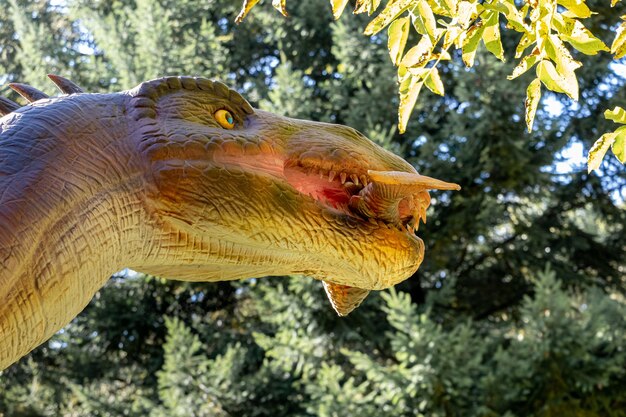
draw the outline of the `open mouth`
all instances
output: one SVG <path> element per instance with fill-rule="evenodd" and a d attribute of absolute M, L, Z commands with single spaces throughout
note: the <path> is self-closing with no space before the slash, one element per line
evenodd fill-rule
<path fill-rule="evenodd" d="M 285 165 L 284 174 L 287 181 L 300 193 L 309 196 L 329 210 L 367 221 L 381 223 L 386 227 L 414 234 L 418 229 L 420 221 L 426 222 L 426 211 L 430 203 L 429 189 L 450 190 L 459 190 L 459 186 L 414 173 L 394 171 L 385 171 L 365 170 L 351 173 L 340 169 L 324 169 L 317 166 L 303 165 L 295 161 Z"/>

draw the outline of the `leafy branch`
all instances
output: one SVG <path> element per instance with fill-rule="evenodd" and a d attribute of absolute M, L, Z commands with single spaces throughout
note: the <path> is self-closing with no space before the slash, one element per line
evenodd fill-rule
<path fill-rule="evenodd" d="M 506 23 L 505 28 L 523 34 L 515 50 L 515 57 L 519 62 L 508 79 L 513 80 L 535 67 L 535 77 L 528 86 L 525 104 L 525 122 L 530 133 L 541 96 L 542 86 L 553 92 L 565 94 L 573 100 L 578 100 L 579 88 L 575 71 L 583 65 L 572 57 L 571 49 L 587 55 L 594 55 L 601 51 L 610 51 L 618 59 L 626 55 L 626 16 L 622 16 L 623 22 L 618 29 L 610 49 L 581 22 L 594 14 L 583 0 L 527 0 L 518 6 L 514 0 L 390 0 L 367 26 L 363 34 L 374 36 L 388 26 L 388 49 L 393 64 L 397 66 L 400 101 L 398 111 L 399 133 L 404 132 L 423 86 L 437 95 L 444 95 L 444 86 L 437 67 L 440 61 L 451 59 L 450 48 L 460 50 L 463 62 L 468 67 L 473 67 L 475 56 L 481 41 L 487 50 L 500 60 L 505 61 L 500 32 L 502 17 Z M 608 133 L 598 140 L 590 152 L 588 166 L 590 171 L 596 169 L 609 146 L 622 163 L 625 159 L 619 149 L 621 133 L 614 132 L 612 136 Z M 353 13 L 374 13 L 381 7 L 381 0 L 357 0 Z M 348 0 L 330 0 L 334 19 L 339 18 L 348 4 Z M 259 0 L 244 0 L 244 5 L 236 21 L 240 22 Z M 285 0 L 273 0 L 272 5 L 286 16 Z M 405 51 L 412 30 L 418 35 L 417 43 Z M 613 6 L 620 0 L 611 0 Z M 612 137 L 616 140 L 607 145 Z"/>

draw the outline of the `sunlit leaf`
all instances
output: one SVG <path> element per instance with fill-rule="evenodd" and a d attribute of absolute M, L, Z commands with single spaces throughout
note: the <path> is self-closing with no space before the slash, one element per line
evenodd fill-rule
<path fill-rule="evenodd" d="M 582 66 L 580 62 L 575 60 L 558 36 L 553 34 L 549 35 L 546 50 L 548 55 L 557 65 L 557 69 L 559 73 L 568 75 L 569 76 L 573 76 L 574 71 Z"/>
<path fill-rule="evenodd" d="M 617 158 L 622 164 L 626 163 L 626 127 L 621 127 L 615 131 L 616 135 L 615 140 L 611 148 L 614 154 Z"/>
<path fill-rule="evenodd" d="M 510 12 L 509 11 L 507 7 L 507 6 L 500 2 L 494 3 L 490 3 L 484 2 L 486 3 L 482 3 L 482 6 L 487 10 L 500 13 L 504 15 L 505 15 Z"/>
<path fill-rule="evenodd" d="M 400 100 L 398 113 L 399 121 L 399 132 L 404 134 L 410 116 L 412 112 L 423 83 L 419 78 L 411 75 L 408 75 L 401 81 L 399 90 Z M 399 70 L 399 75 L 401 72 L 401 67 Z"/>
<path fill-rule="evenodd" d="M 240 12 L 236 18 L 235 17 L 235 22 L 238 24 L 242 22 L 249 12 L 260 0 L 244 0 L 242 8 Z"/>
<path fill-rule="evenodd" d="M 536 36 L 534 32 L 530 33 L 524 33 L 521 38 L 516 49 L 515 58 L 520 58 L 526 48 L 534 43 L 536 39 Z"/>
<path fill-rule="evenodd" d="M 626 22 L 622 22 L 616 31 L 616 35 L 614 40 L 611 46 L 611 51 L 614 55 L 614 59 L 619 59 L 626 56 Z M 622 19 L 626 18 L 626 16 L 622 16 Z"/>
<path fill-rule="evenodd" d="M 560 33 L 559 36 L 563 40 L 568 42 L 575 48 L 581 52 L 588 55 L 594 55 L 601 51 L 609 51 L 609 48 L 599 39 L 595 36 L 577 20 L 575 20 L 572 27 L 569 35 Z"/>
<path fill-rule="evenodd" d="M 532 53 L 524 57 L 516 67 L 513 71 L 511 75 L 507 77 L 510 80 L 516 78 L 524 73 L 534 66 L 540 58 L 540 53 L 536 48 Z"/>
<path fill-rule="evenodd" d="M 472 22 L 476 16 L 476 12 L 477 4 L 473 2 L 463 0 L 458 3 L 458 10 L 457 14 L 456 19 L 459 25 L 463 28 L 467 28 Z"/>
<path fill-rule="evenodd" d="M 503 62 L 505 61 L 503 48 L 501 43 L 499 21 L 499 13 L 495 12 L 491 12 L 489 16 L 485 20 L 485 28 L 483 32 L 482 38 L 485 45 L 486 49 Z"/>
<path fill-rule="evenodd" d="M 479 21 L 468 30 L 465 38 L 463 42 L 462 51 L 462 58 L 466 66 L 469 67 L 473 66 L 474 60 L 478 45 L 484 31 L 484 26 L 482 21 Z"/>
<path fill-rule="evenodd" d="M 339 18 L 343 12 L 349 0 L 330 0 L 333 17 L 335 20 Z"/>
<path fill-rule="evenodd" d="M 414 0 L 391 0 L 386 6 L 381 13 L 368 24 L 364 32 L 367 35 L 372 35 L 377 33 L 385 27 L 392 21 L 398 17 L 408 9 L 412 4 Z"/>
<path fill-rule="evenodd" d="M 618 106 L 617 105 L 613 110 L 607 110 L 604 112 L 604 116 L 607 120 L 611 120 L 617 123 L 624 124 L 626 124 L 626 110 Z"/>
<path fill-rule="evenodd" d="M 611 0 L 611 7 L 613 7 L 620 1 L 622 0 Z"/>
<path fill-rule="evenodd" d="M 388 48 L 393 64 L 398 65 L 400 61 L 406 45 L 410 27 L 410 17 L 402 17 L 404 18 L 399 18 L 390 24 L 388 31 Z"/>
<path fill-rule="evenodd" d="M 355 7 L 354 14 L 358 14 L 367 12 L 369 15 L 373 14 L 380 4 L 381 0 L 357 0 Z"/>
<path fill-rule="evenodd" d="M 589 152 L 587 161 L 588 173 L 591 173 L 591 171 L 596 170 L 600 165 L 607 151 L 611 145 L 615 142 L 616 133 L 614 132 L 604 134 L 596 141 L 592 147 Z"/>
<path fill-rule="evenodd" d="M 424 81 L 425 86 L 431 91 L 436 94 L 443 96 L 444 94 L 444 86 L 437 69 L 433 67 L 428 70 L 428 73 Z"/>
<path fill-rule="evenodd" d="M 286 10 L 286 0 L 272 0 L 272 6 L 277 10 L 284 16 L 288 16 L 288 14 Z"/>
<path fill-rule="evenodd" d="M 505 15 L 507 22 L 507 26 L 510 27 L 519 32 L 528 32 L 529 30 L 528 25 L 524 21 L 524 14 L 519 10 L 515 4 L 514 0 L 502 0 L 497 3 L 507 10 L 500 12 Z"/>
<path fill-rule="evenodd" d="M 578 100 L 578 84 L 575 77 L 567 77 L 559 73 L 554 65 L 549 60 L 543 60 L 537 65 L 537 69 L 536 71 L 537 75 L 545 86 L 550 90 L 567 94 L 571 99 Z"/>
<path fill-rule="evenodd" d="M 447 50 L 453 43 L 457 43 L 457 47 L 459 47 L 458 43 L 460 39 L 460 35 L 463 31 L 463 29 L 457 26 L 451 26 L 445 31 L 444 38 L 442 48 Z"/>
<path fill-rule="evenodd" d="M 430 40 L 429 36 L 423 36 L 420 40 L 417 45 L 410 49 L 404 56 L 400 64 L 407 67 L 423 66 L 431 60 L 432 54 L 434 46 Z"/>
<path fill-rule="evenodd" d="M 457 7 L 458 1 L 456 0 L 442 0 L 438 3 L 442 4 L 443 8 L 445 8 L 448 13 L 448 16 L 452 16 L 456 15 L 457 11 Z"/>
<path fill-rule="evenodd" d="M 527 89 L 527 97 L 525 101 L 525 119 L 528 131 L 531 132 L 534 119 L 541 97 L 541 81 L 536 77 L 530 84 Z"/>
<path fill-rule="evenodd" d="M 568 17 L 585 18 L 590 17 L 592 13 L 588 7 L 583 0 L 558 0 L 558 4 L 561 5 L 568 10 L 562 14 Z"/>
<path fill-rule="evenodd" d="M 425 0 L 420 0 L 417 4 L 416 8 L 420 18 L 427 33 L 434 42 L 436 38 L 436 34 L 435 34 L 437 26 L 435 17 L 431 8 Z"/>

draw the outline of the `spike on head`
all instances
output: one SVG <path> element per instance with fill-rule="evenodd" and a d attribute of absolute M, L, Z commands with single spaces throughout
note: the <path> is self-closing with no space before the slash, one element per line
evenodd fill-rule
<path fill-rule="evenodd" d="M 60 91 L 66 94 L 73 94 L 84 93 L 83 89 L 74 83 L 70 80 L 60 76 L 52 74 L 47 75 L 54 84 L 58 87 Z"/>
<path fill-rule="evenodd" d="M 0 116 L 3 116 L 8 114 L 22 107 L 18 104 L 6 98 L 0 96 Z"/>
<path fill-rule="evenodd" d="M 36 101 L 41 99 L 48 98 L 49 96 L 37 89 L 29 85 L 20 83 L 10 83 L 9 87 L 19 94 L 25 99 L 32 103 Z"/>

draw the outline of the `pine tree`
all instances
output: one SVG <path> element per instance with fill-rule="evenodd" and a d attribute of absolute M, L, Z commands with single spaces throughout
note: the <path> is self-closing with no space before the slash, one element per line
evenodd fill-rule
<path fill-rule="evenodd" d="M 418 232 L 426 243 L 426 260 L 416 275 L 392 291 L 373 294 L 347 318 L 338 318 L 329 307 L 320 283 L 305 277 L 278 277 L 231 283 L 177 283 L 141 275 L 116 275 L 82 314 L 52 340 L 0 375 L 0 415 L 147 416 L 182 415 L 291 416 L 408 416 L 421 415 L 470 416 L 624 415 L 624 297 L 623 268 L 626 216 L 623 203 L 611 197 L 625 189 L 626 173 L 615 171 L 612 183 L 585 174 L 582 167 L 566 174 L 554 171 L 559 152 L 575 140 L 589 143 L 607 129 L 599 121 L 603 109 L 624 101 L 624 82 L 602 56 L 581 67 L 581 102 L 556 116 L 540 106 L 533 133 L 527 135 L 522 118 L 524 92 L 505 79 L 513 66 L 479 53 L 472 71 L 452 63 L 440 66 L 449 94 L 444 98 L 423 93 L 404 136 L 396 131 L 397 88 L 383 33 L 375 39 L 359 35 L 368 19 L 346 14 L 333 23 L 326 1 L 288 2 L 290 18 L 284 19 L 269 8 L 260 8 L 239 27 L 232 22 L 239 4 L 223 0 L 70 1 L 65 9 L 46 2 L 18 3 L 10 15 L 0 15 L 0 67 L 8 81 L 42 81 L 46 71 L 70 75 L 92 92 L 134 87 L 139 81 L 171 72 L 222 78 L 264 109 L 294 117 L 348 124 L 409 159 L 420 172 L 461 183 L 463 191 L 454 195 L 436 193 L 427 225 Z M 607 29 L 607 4 L 593 20 L 595 34 Z M 46 64 L 25 66 L 42 58 Z"/>

